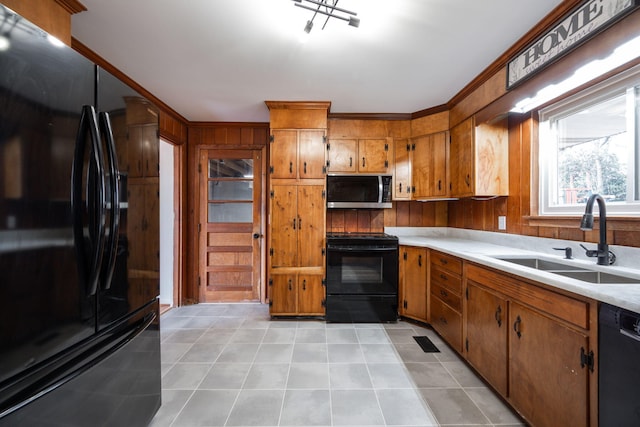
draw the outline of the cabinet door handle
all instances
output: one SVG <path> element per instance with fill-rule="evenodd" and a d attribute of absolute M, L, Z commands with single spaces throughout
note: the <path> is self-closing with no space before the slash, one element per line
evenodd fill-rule
<path fill-rule="evenodd" d="M 446 275 L 442 274 L 441 273 L 439 277 L 444 281 L 447 281 L 448 279 Z"/>
<path fill-rule="evenodd" d="M 293 221 L 293 230 L 297 229 L 296 228 L 296 218 L 294 218 Z"/>
<path fill-rule="evenodd" d="M 307 172 L 307 162 L 305 161 L 303 165 L 304 174 L 308 173 Z"/>
<path fill-rule="evenodd" d="M 399 183 L 399 192 L 402 193 L 402 183 Z"/>
<path fill-rule="evenodd" d="M 298 227 L 301 231 L 302 227 L 302 222 L 300 217 L 298 217 Z"/>
<path fill-rule="evenodd" d="M 293 166 L 292 162 L 290 162 L 289 166 L 289 170 L 291 174 L 293 172 L 292 167 Z"/>
<path fill-rule="evenodd" d="M 470 185 L 470 176 L 468 173 L 465 178 L 465 183 L 467 186 L 468 188 Z"/>
<path fill-rule="evenodd" d="M 440 322 L 446 325 L 447 323 L 447 321 L 445 317 L 441 316 L 439 320 L 442 321 Z"/>
<path fill-rule="evenodd" d="M 362 160 L 362 167 L 365 167 L 365 157 L 363 157 Z"/>
<path fill-rule="evenodd" d="M 288 281 L 288 287 L 289 291 L 292 291 L 292 281 L 290 278 Z"/>
<path fill-rule="evenodd" d="M 422 264 L 422 257 L 420 254 L 418 260 L 418 264 L 421 268 Z"/>
<path fill-rule="evenodd" d="M 501 306 L 498 306 L 495 313 L 495 319 L 499 327 L 501 327 L 502 321 L 502 313 Z"/>
<path fill-rule="evenodd" d="M 438 189 L 440 192 L 441 188 L 441 180 L 438 180 Z"/>
<path fill-rule="evenodd" d="M 440 260 L 441 264 L 445 265 L 449 263 L 448 262 L 446 259 L 442 258 L 440 258 Z"/>
<path fill-rule="evenodd" d="M 444 290 L 440 290 L 440 294 L 444 297 L 447 298 L 448 296 L 448 292 L 447 292 Z"/>
<path fill-rule="evenodd" d="M 522 321 L 520 316 L 518 315 L 516 320 L 514 323 L 513 328 L 516 333 L 518 338 L 520 339 L 521 337 L 521 323 Z"/>
<path fill-rule="evenodd" d="M 306 289 L 306 280 L 307 279 L 303 280 L 302 288 L 304 292 Z"/>
<path fill-rule="evenodd" d="M 349 167 L 352 167 L 353 165 L 353 159 L 354 158 L 350 157 Z"/>

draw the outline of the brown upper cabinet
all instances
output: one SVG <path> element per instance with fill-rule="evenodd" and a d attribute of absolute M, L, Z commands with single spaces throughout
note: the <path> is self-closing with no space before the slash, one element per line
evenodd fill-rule
<path fill-rule="evenodd" d="M 412 164 L 411 159 L 411 147 L 410 140 L 406 138 L 403 138 L 394 140 L 394 167 L 393 182 L 394 186 L 393 193 L 393 200 L 402 201 L 411 200 L 411 189 L 412 185 L 411 168 Z"/>
<path fill-rule="evenodd" d="M 411 170 L 412 178 L 412 199 L 417 200 L 423 200 L 433 198 L 444 198 L 449 194 L 447 168 L 449 132 L 440 132 L 432 134 L 419 137 L 413 139 L 411 144 L 412 164 Z"/>
<path fill-rule="evenodd" d="M 393 140 L 390 138 L 379 138 L 375 139 L 331 139 L 327 147 L 328 156 L 327 167 L 328 172 L 351 173 L 387 173 L 391 172 L 392 168 L 390 159 L 392 158 Z"/>
<path fill-rule="evenodd" d="M 476 125 L 474 117 L 465 120 L 451 129 L 450 157 L 450 197 L 469 197 L 504 196 L 508 195 L 508 131 L 507 116 L 496 120 Z"/>
<path fill-rule="evenodd" d="M 272 178 L 277 179 L 323 179 L 326 173 L 325 160 L 325 130 L 318 130 L 276 129 L 272 131 L 270 147 L 270 173 Z"/>

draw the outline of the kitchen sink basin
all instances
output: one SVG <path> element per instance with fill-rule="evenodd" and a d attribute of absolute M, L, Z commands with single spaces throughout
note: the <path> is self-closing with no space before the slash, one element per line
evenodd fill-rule
<path fill-rule="evenodd" d="M 574 266 L 552 261 L 545 259 L 533 257 L 528 258 L 510 257 L 498 257 L 498 259 L 523 266 L 587 282 L 591 283 L 610 284 L 640 284 L 640 279 L 632 278 L 615 274 L 588 269 L 581 266 Z"/>

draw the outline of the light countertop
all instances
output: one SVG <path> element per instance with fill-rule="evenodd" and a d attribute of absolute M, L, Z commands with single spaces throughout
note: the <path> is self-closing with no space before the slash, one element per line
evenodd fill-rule
<path fill-rule="evenodd" d="M 398 237 L 401 245 L 425 247 L 447 253 L 475 263 L 500 270 L 580 295 L 640 313 L 640 249 L 612 245 L 609 249 L 617 255 L 616 265 L 611 266 L 598 266 L 595 258 L 587 258 L 579 245 L 581 242 L 550 239 L 499 233 L 438 227 L 386 227 L 385 232 Z M 499 259 L 499 257 L 528 257 L 526 256 L 542 258 L 592 270 L 625 276 L 638 280 L 638 284 L 595 284 L 520 265 Z M 570 260 L 564 260 L 564 252 L 552 249 L 571 247 L 575 258 Z M 595 245 L 591 243 L 582 243 L 588 248 L 595 249 Z"/>

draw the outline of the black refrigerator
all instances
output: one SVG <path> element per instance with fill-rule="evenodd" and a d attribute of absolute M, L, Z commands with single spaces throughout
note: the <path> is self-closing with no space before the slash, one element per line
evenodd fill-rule
<path fill-rule="evenodd" d="M 135 91 L 70 48 L 52 45 L 45 32 L 0 4 L 0 426 L 147 426 L 160 406 L 161 390 L 157 264 L 158 252 L 157 185 L 158 115 L 153 106 Z"/>

